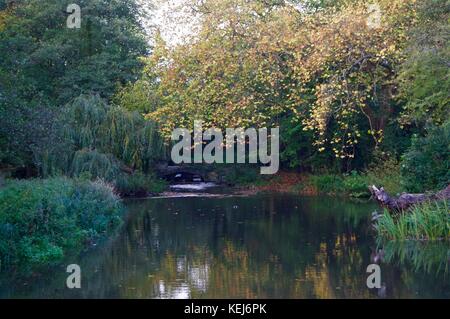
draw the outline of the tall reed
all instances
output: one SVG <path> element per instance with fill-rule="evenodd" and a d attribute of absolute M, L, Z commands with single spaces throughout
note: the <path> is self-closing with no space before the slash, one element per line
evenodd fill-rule
<path fill-rule="evenodd" d="M 386 210 L 377 220 L 374 226 L 380 238 L 395 240 L 450 240 L 450 214 L 448 201 L 440 202 L 428 202 L 415 206 L 408 211 L 400 213 L 396 215 L 390 213 Z"/>

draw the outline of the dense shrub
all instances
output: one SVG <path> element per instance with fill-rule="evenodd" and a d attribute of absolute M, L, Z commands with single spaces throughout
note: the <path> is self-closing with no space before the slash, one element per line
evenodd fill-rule
<path fill-rule="evenodd" d="M 32 270 L 44 266 L 58 263 L 69 254 L 77 252 L 88 244 L 110 234 L 120 225 L 121 219 L 122 205 L 110 186 L 99 180 L 94 182 L 77 180 L 72 180 L 65 178 L 55 178 L 44 180 L 11 181 L 0 192 L 0 259 L 2 267 L 13 267 L 19 265 L 22 270 Z"/>
<path fill-rule="evenodd" d="M 364 174 L 359 174 L 355 171 L 352 171 L 351 174 L 344 176 L 343 183 L 343 188 L 346 193 L 353 197 L 366 197 L 369 195 L 368 186 L 369 182 L 368 180 L 368 176 Z"/>
<path fill-rule="evenodd" d="M 251 164 L 241 165 L 236 165 L 220 164 L 216 166 L 216 170 L 220 176 L 222 176 L 225 183 L 232 185 L 241 186 L 256 185 L 260 185 L 264 184 L 269 177 L 265 175 L 260 174 L 260 167 Z"/>
<path fill-rule="evenodd" d="M 383 188 L 389 193 L 394 195 L 400 193 L 404 190 L 400 170 L 400 165 L 398 161 L 394 158 L 385 158 L 380 161 L 374 163 L 366 173 L 367 185 L 375 185 Z"/>
<path fill-rule="evenodd" d="M 370 195 L 368 188 L 369 182 L 366 174 L 361 174 L 353 170 L 350 174 L 341 175 L 333 174 L 316 175 L 310 177 L 310 181 L 311 185 L 315 188 L 318 193 L 326 194 L 339 195 L 347 195 L 353 197 L 366 197 Z"/>
<path fill-rule="evenodd" d="M 167 182 L 158 178 L 153 175 L 145 175 L 138 172 L 131 175 L 124 174 L 117 179 L 115 183 L 115 187 L 117 191 L 121 196 L 128 197 L 141 197 L 146 196 L 153 193 L 160 193 L 164 191 L 167 186 Z"/>
<path fill-rule="evenodd" d="M 412 144 L 408 151 L 403 155 L 401 165 L 401 170 L 405 185 L 408 190 L 415 192 L 419 192 L 427 190 L 435 190 L 445 188 L 450 182 L 450 121 L 447 121 L 443 126 L 430 128 L 426 137 L 417 137 L 413 138 Z"/>
<path fill-rule="evenodd" d="M 369 197 L 370 193 L 368 189 L 368 185 L 375 185 L 384 187 L 386 191 L 392 194 L 400 193 L 402 189 L 402 185 L 399 166 L 396 160 L 390 159 L 386 159 L 379 164 L 372 167 L 368 170 L 364 172 L 353 171 L 348 174 L 330 174 L 314 175 L 309 178 L 309 184 L 316 189 L 318 193 L 328 194 L 347 195 L 353 197 Z"/>

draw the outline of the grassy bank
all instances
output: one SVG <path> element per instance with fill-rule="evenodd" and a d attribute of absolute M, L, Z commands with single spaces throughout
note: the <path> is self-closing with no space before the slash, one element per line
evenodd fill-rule
<path fill-rule="evenodd" d="M 308 183 L 319 193 L 334 195 L 344 195 L 357 198 L 364 197 L 369 197 L 370 193 L 368 189 L 368 185 L 376 185 L 383 186 L 387 192 L 394 195 L 400 193 L 405 190 L 400 172 L 400 165 L 394 161 L 385 161 L 382 165 L 373 167 L 364 172 L 359 172 L 353 171 L 347 174 L 327 174 L 313 175 L 308 179 Z"/>
<path fill-rule="evenodd" d="M 112 234 L 121 223 L 121 216 L 123 208 L 118 196 L 114 193 L 112 187 L 101 181 L 91 181 L 63 178 L 53 178 L 44 180 L 8 181 L 6 186 L 0 190 L 0 254 L 1 270 L 8 269 L 16 269 L 22 272 L 29 272 L 57 264 L 69 255 L 79 253 L 82 249 L 99 240 Z"/>
<path fill-rule="evenodd" d="M 389 193 L 394 195 L 400 193 L 404 190 L 398 166 L 393 165 L 391 169 L 386 170 L 380 169 L 374 169 L 363 172 L 358 172 L 354 171 L 347 174 L 328 173 L 316 174 L 310 174 L 287 171 L 281 171 L 275 175 L 271 176 L 260 175 L 250 169 L 244 170 L 235 177 L 233 174 L 228 174 L 227 177 L 231 184 L 240 188 L 249 189 L 256 191 L 265 191 L 288 192 L 296 193 L 306 195 L 325 195 L 344 196 L 358 198 L 367 198 L 371 196 L 368 186 L 373 185 L 382 185 Z"/>
<path fill-rule="evenodd" d="M 414 207 L 410 210 L 396 215 L 391 213 L 386 210 L 376 221 L 374 226 L 380 239 L 396 240 L 400 241 L 407 240 L 446 240 L 450 239 L 450 222 L 449 203 L 445 202 L 428 202 Z"/>
<path fill-rule="evenodd" d="M 395 195 L 406 190 L 400 172 L 399 166 L 394 163 L 387 162 L 383 166 L 362 172 L 352 172 L 348 174 L 330 174 L 308 175 L 290 172 L 282 172 L 267 179 L 258 179 L 246 188 L 254 192 L 268 191 L 289 192 L 306 195 L 316 195 L 321 194 L 359 198 L 367 198 L 371 195 L 368 189 L 368 185 L 382 185 L 388 193 Z M 399 241 L 412 240 L 427 241 L 450 240 L 450 212 L 448 202 L 428 202 L 414 207 L 406 212 L 395 214 L 385 211 L 377 220 L 375 226 L 379 239 Z"/>

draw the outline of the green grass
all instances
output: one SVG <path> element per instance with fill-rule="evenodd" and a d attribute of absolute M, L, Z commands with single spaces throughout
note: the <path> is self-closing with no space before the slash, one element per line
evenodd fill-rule
<path fill-rule="evenodd" d="M 317 190 L 319 193 L 328 194 L 337 194 L 343 191 L 343 178 L 341 175 L 333 174 L 325 174 L 321 175 L 314 175 L 310 176 L 309 181 Z"/>
<path fill-rule="evenodd" d="M 75 254 L 79 252 L 90 244 L 113 233 L 121 223 L 121 216 L 123 208 L 118 196 L 114 194 L 112 186 L 99 180 L 95 181 L 77 180 L 65 178 L 53 178 L 44 180 L 38 179 L 32 180 L 10 181 L 0 191 L 0 270 L 7 268 L 17 269 L 21 272 L 29 272 L 60 263 L 68 255 Z"/>
<path fill-rule="evenodd" d="M 369 197 L 370 193 L 368 187 L 371 183 L 371 182 L 367 175 L 353 171 L 349 174 L 335 174 L 313 175 L 310 178 L 310 184 L 316 189 L 318 193 L 324 194 L 335 195 L 344 195 L 357 198 L 365 197 Z"/>
<path fill-rule="evenodd" d="M 410 210 L 397 215 L 389 213 L 387 210 L 376 220 L 375 227 L 378 234 L 379 238 L 399 241 L 408 240 L 431 240 L 429 241 L 450 239 L 450 215 L 448 203 L 444 202 L 430 202 L 415 206 Z"/>

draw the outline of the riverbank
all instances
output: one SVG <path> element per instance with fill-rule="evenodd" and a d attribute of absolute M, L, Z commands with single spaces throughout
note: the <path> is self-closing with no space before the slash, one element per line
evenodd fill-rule
<path fill-rule="evenodd" d="M 371 194 L 368 188 L 369 185 L 383 185 L 391 194 L 397 194 L 402 192 L 402 186 L 400 183 L 399 173 L 395 171 L 389 175 L 384 174 L 376 171 L 372 171 L 365 173 L 352 172 L 348 174 L 333 174 L 329 173 L 323 174 L 311 174 L 285 171 L 281 171 L 276 175 L 263 179 L 259 180 L 254 183 L 249 183 L 242 185 L 237 185 L 238 192 L 242 193 L 253 194 L 270 191 L 277 192 L 284 192 L 312 196 L 323 195 L 340 196 L 356 198 L 369 198 Z"/>
<path fill-rule="evenodd" d="M 254 183 L 248 183 L 244 185 L 239 185 L 235 186 L 235 189 L 238 194 L 242 194 L 253 195 L 262 192 L 269 192 L 292 193 L 302 195 L 318 195 L 317 189 L 311 186 L 308 174 L 307 175 L 295 172 L 280 171 L 279 173 L 263 180 L 258 181 Z"/>

